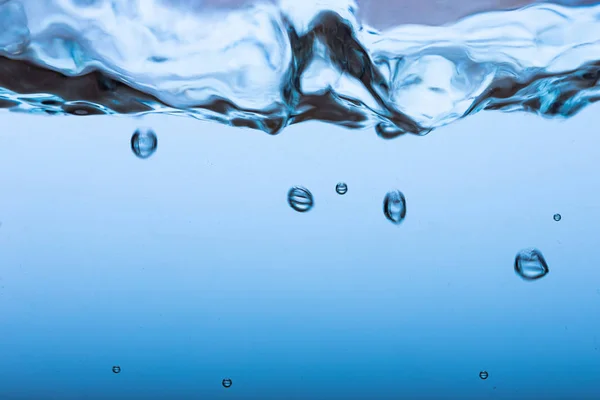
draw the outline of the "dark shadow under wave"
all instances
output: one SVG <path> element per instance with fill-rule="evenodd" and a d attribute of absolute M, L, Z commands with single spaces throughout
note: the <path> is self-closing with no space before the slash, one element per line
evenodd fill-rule
<path fill-rule="evenodd" d="M 0 107 L 17 111 L 80 115 L 163 113 L 185 115 L 236 126 L 258 129 L 275 135 L 288 125 L 313 120 L 322 121 L 350 128 L 376 127 L 376 132 L 383 138 L 393 138 L 405 133 L 424 135 L 436 127 L 481 110 L 525 111 L 547 116 L 568 117 L 599 98 L 598 81 L 600 74 L 600 61 L 592 60 L 575 69 L 552 73 L 547 72 L 542 68 L 524 68 L 517 72 L 513 64 L 474 61 L 469 57 L 469 49 L 463 45 L 449 46 L 435 54 L 454 63 L 459 77 L 468 83 L 470 78 L 460 71 L 461 62 L 480 71 L 493 72 L 494 79 L 481 88 L 480 93 L 470 97 L 471 104 L 460 113 L 450 114 L 427 125 L 402 110 L 404 105 L 394 100 L 395 92 L 405 90 L 415 83 L 422 84 L 424 77 L 397 73 L 419 63 L 422 57 L 431 56 L 435 43 L 429 45 L 423 53 L 392 54 L 386 49 L 371 49 L 359 40 L 355 26 L 334 11 L 322 11 L 314 17 L 306 30 L 301 34 L 287 17 L 281 16 L 291 54 L 289 65 L 284 68 L 279 87 L 279 99 L 267 107 L 252 109 L 239 106 L 235 99 L 212 95 L 207 100 L 185 107 L 170 103 L 127 83 L 123 76 L 113 76 L 97 69 L 78 76 L 68 76 L 51 68 L 43 67 L 19 55 L 12 58 L 0 57 Z M 350 95 L 326 85 L 319 90 L 304 91 L 302 82 L 310 66 L 319 58 L 324 59 L 329 66 L 343 77 L 360 85 L 364 89 L 365 97 Z M 445 94 L 444 90 L 432 85 L 429 91 Z M 462 97 L 469 96 L 466 90 Z"/>

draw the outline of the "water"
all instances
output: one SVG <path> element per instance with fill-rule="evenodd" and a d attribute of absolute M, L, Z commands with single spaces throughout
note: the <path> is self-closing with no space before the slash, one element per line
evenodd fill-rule
<path fill-rule="evenodd" d="M 16 111 L 57 114 L 132 114 L 163 113 L 183 115 L 277 133 L 287 126 L 309 120 L 319 120 L 351 128 L 375 126 L 377 134 L 388 139 L 406 133 L 422 134 L 483 109 L 512 111 L 521 110 L 556 117 L 569 117 L 598 98 L 599 65 L 595 56 L 600 48 L 599 6 L 579 7 L 539 4 L 521 10 L 474 15 L 449 26 L 433 27 L 402 25 L 380 31 L 357 17 L 358 5 L 349 0 L 261 3 L 233 10 L 199 10 L 152 0 L 47 1 L 41 7 L 38 0 L 8 0 L 0 4 L 0 54 L 1 58 L 0 106 Z"/>
<path fill-rule="evenodd" d="M 292 2 L 226 10 L 184 0 L 169 8 L 166 2 L 45 1 L 0 1 L 1 106 L 17 112 L 0 112 L 0 316 L 0 399 L 226 399 L 428 399 L 598 399 L 600 368 L 600 272 L 597 248 L 599 148 L 595 74 L 598 9 L 537 5 L 521 11 L 478 14 L 443 27 L 410 26 L 397 21 L 388 28 L 364 19 L 364 4 Z M 540 249 L 551 272 L 527 283 L 515 272 L 515 255 L 532 245 Z M 391 224 L 381 207 L 386 193 L 401 189 L 412 208 L 401 224 Z M 132 153 L 131 138 L 140 127 L 149 127 L 160 139 L 160 149 L 142 162 Z M 540 258 L 526 252 L 519 269 L 539 273 Z M 342 178 L 351 193 L 342 197 L 332 188 Z M 311 194 L 294 192 L 292 205 L 285 196 L 298 185 Z M 390 215 L 398 217 L 402 208 L 392 201 Z M 567 216 L 558 223 L 549 217 L 558 212 Z M 525 113 L 481 112 L 484 108 Z M 310 211 L 297 213 L 291 205 Z"/>

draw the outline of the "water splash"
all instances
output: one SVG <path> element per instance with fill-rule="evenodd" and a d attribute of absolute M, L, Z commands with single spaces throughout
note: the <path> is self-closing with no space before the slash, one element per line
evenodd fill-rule
<path fill-rule="evenodd" d="M 358 21 L 356 4 L 350 0 L 302 1 L 281 0 L 278 4 L 260 4 L 229 11 L 166 6 L 161 0 L 0 0 L 0 107 L 32 113 L 87 115 L 165 113 L 183 115 L 276 133 L 288 125 L 309 120 L 320 120 L 351 128 L 375 127 L 378 134 L 387 139 L 406 133 L 423 134 L 480 110 L 526 111 L 548 116 L 568 117 L 599 98 L 600 56 L 600 6 L 572 7 L 545 4 L 514 11 L 479 13 L 449 26 L 435 27 L 404 25 L 380 32 Z"/>

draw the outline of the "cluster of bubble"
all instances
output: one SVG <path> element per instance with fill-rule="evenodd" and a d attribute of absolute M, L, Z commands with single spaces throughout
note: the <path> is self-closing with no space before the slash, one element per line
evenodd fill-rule
<path fill-rule="evenodd" d="M 228 378 L 224 378 L 221 383 L 224 388 L 230 388 L 232 385 L 232 379 Z M 116 365 L 112 367 L 112 372 L 116 374 L 119 374 L 121 371 L 121 367 L 117 365 Z"/>
<path fill-rule="evenodd" d="M 519 251 L 515 257 L 514 266 L 515 271 L 519 276 L 525 280 L 530 281 L 536 280 L 548 274 L 549 270 L 547 262 L 541 252 L 535 248 L 527 248 Z M 403 193 L 399 190 L 393 190 L 386 193 L 383 202 L 383 212 L 385 217 L 391 222 L 397 225 L 401 223 L 405 218 L 406 214 L 406 199 Z M 304 213 L 312 209 L 314 205 L 314 199 L 312 193 L 304 187 L 300 186 L 294 186 L 288 192 L 287 200 L 291 208 L 298 212 Z M 347 193 L 348 187 L 346 183 L 341 182 L 336 185 L 336 192 L 341 195 Z M 560 214 L 555 214 L 553 218 L 556 222 L 561 220 Z"/>
<path fill-rule="evenodd" d="M 525 280 L 530 281 L 539 279 L 548 274 L 549 270 L 547 263 L 541 252 L 535 248 L 527 248 L 519 251 L 515 257 L 514 268 L 516 273 Z M 131 149 L 136 156 L 142 159 L 147 159 L 156 152 L 158 141 L 155 132 L 149 128 L 139 128 L 133 134 L 131 140 Z M 383 200 L 383 214 L 392 223 L 398 225 L 406 218 L 406 198 L 400 190 L 393 190 L 386 193 Z M 294 186 L 288 191 L 287 200 L 290 207 L 297 212 L 304 213 L 312 209 L 315 203 L 313 195 L 307 188 L 300 186 Z M 348 191 L 348 185 L 344 182 L 338 182 L 334 190 L 340 195 L 345 195 Z M 552 218 L 558 222 L 563 218 L 557 213 Z"/>
<path fill-rule="evenodd" d="M 406 215 L 406 199 L 403 193 L 398 190 L 393 190 L 385 194 L 383 202 L 383 212 L 386 218 L 391 222 L 395 224 L 400 224 L 404 219 Z M 307 188 L 300 186 L 294 186 L 288 191 L 287 200 L 291 208 L 298 212 L 304 213 L 312 209 L 314 205 L 314 198 L 312 194 Z M 348 189 L 347 183 L 339 182 L 336 186 L 336 192 L 341 195 L 347 194 Z"/>

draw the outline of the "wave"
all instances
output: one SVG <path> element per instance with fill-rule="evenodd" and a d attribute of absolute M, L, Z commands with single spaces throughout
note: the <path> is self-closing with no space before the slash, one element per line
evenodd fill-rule
<path fill-rule="evenodd" d="M 375 127 L 377 134 L 387 139 L 406 133 L 422 135 L 480 110 L 525 111 L 551 117 L 569 117 L 599 98 L 600 58 L 600 6 L 568 7 L 552 4 L 539 4 L 512 11 L 479 13 L 447 26 L 403 25 L 380 31 L 359 21 L 357 4 L 347 0 L 281 1 L 277 4 L 255 4 L 232 10 L 203 10 L 188 4 L 177 7 L 155 0 L 0 0 L 0 108 L 30 113 L 88 115 L 166 113 L 258 129 L 275 135 L 288 125 L 315 119 L 351 128 Z"/>

